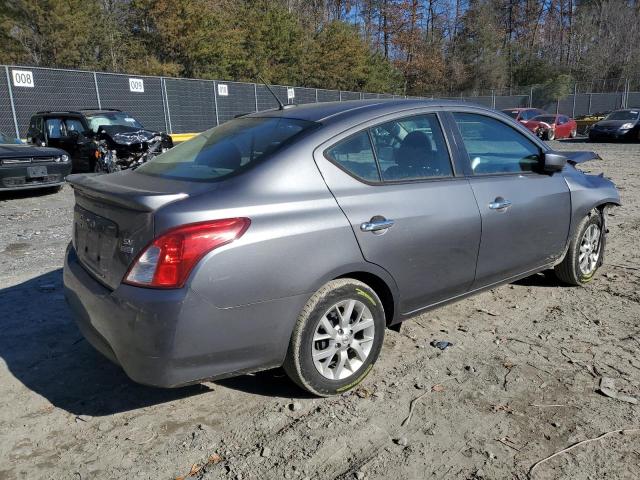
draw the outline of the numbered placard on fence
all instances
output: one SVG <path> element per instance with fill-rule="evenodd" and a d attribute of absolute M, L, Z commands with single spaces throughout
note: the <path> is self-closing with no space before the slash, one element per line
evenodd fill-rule
<path fill-rule="evenodd" d="M 133 92 L 140 93 L 144 93 L 144 83 L 143 79 L 137 78 L 129 78 L 129 83 L 130 91 Z"/>
<path fill-rule="evenodd" d="M 287 90 L 287 96 L 288 100 L 293 100 L 295 97 L 295 89 L 293 88 L 288 87 Z"/>
<path fill-rule="evenodd" d="M 217 85 L 218 95 L 223 96 L 228 96 L 228 85 L 226 84 L 219 84 Z"/>
<path fill-rule="evenodd" d="M 35 85 L 32 71 L 22 70 L 12 70 L 13 85 L 17 87 L 25 87 L 34 88 Z"/>

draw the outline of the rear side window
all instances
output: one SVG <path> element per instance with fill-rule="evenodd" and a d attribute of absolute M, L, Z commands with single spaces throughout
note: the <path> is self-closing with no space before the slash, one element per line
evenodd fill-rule
<path fill-rule="evenodd" d="M 366 130 L 355 135 L 327 150 L 326 155 L 338 165 L 357 178 L 370 182 L 379 182 L 380 178 L 369 136 Z"/>
<path fill-rule="evenodd" d="M 211 181 L 221 179 L 240 172 L 277 151 L 303 132 L 318 124 L 303 120 L 273 117 L 246 118 L 232 120 L 220 126 L 207 131 L 186 142 L 182 143 L 142 165 L 136 171 L 140 173 L 168 178 L 198 181 Z"/>
<path fill-rule="evenodd" d="M 491 117 L 477 114 L 455 112 L 453 115 L 457 124 L 470 160 L 474 175 L 505 173 L 534 172 L 540 163 L 540 150 L 537 145 L 522 134 L 502 122 Z"/>
<path fill-rule="evenodd" d="M 417 180 L 438 177 L 445 177 L 453 175 L 449 154 L 439 122 L 435 114 L 426 114 L 392 121 L 372 128 L 371 135 L 379 163 L 383 180 L 390 181 Z"/>

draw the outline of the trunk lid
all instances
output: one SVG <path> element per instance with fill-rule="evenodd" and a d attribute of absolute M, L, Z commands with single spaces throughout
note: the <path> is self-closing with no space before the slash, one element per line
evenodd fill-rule
<path fill-rule="evenodd" d="M 80 262 L 91 275 L 111 289 L 117 288 L 136 255 L 155 237 L 154 224 L 154 213 L 163 206 L 215 188 L 215 184 L 198 183 L 173 180 L 135 173 L 135 171 L 125 171 L 107 175 L 71 175 L 67 178 L 74 190 L 75 198 L 73 236 L 72 241 Z"/>

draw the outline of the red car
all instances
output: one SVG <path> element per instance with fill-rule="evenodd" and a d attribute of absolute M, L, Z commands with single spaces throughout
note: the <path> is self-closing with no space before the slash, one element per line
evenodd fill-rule
<path fill-rule="evenodd" d="M 536 108 L 519 108 L 504 109 L 501 111 L 517 121 L 522 122 L 530 120 L 535 117 L 541 115 L 546 114 L 546 111 Z"/>
<path fill-rule="evenodd" d="M 551 140 L 563 138 L 575 138 L 577 131 L 577 124 L 575 120 L 565 115 L 543 114 L 521 122 L 524 126 L 541 138 L 547 140 Z"/>

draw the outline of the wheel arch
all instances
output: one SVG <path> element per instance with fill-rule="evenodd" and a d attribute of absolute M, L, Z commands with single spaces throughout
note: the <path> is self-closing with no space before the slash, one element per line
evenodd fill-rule
<path fill-rule="evenodd" d="M 376 292 L 383 305 L 385 315 L 385 319 L 387 327 L 394 323 L 396 308 L 394 294 L 385 280 L 373 273 L 365 271 L 354 271 L 340 275 L 334 279 L 338 279 L 351 278 L 363 282 Z"/>

